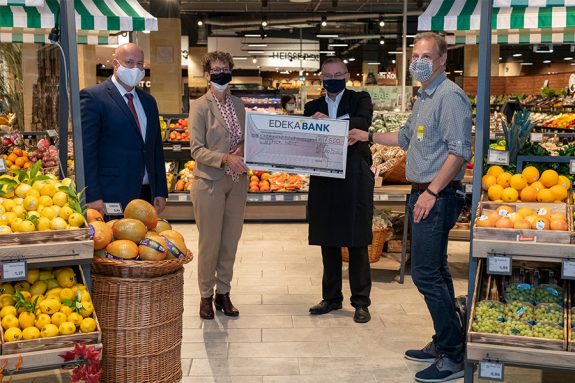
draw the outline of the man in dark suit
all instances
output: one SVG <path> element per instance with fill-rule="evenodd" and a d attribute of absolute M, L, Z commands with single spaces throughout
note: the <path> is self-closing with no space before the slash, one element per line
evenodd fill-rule
<path fill-rule="evenodd" d="M 365 323 L 371 319 L 368 307 L 370 303 L 371 278 L 368 254 L 368 247 L 372 239 L 373 194 L 374 176 L 370 169 L 372 162 L 371 154 L 368 143 L 360 142 L 348 148 L 345 179 L 311 176 L 308 198 L 309 245 L 321 245 L 324 270 L 322 284 L 322 302 L 310 308 L 311 315 L 319 315 L 342 308 L 342 258 L 341 247 L 349 247 L 349 277 L 352 296 L 351 303 L 355 309 L 354 322 Z M 315 118 L 349 118 L 349 129 L 359 129 L 367 131 L 372 121 L 373 108 L 371 98 L 367 92 L 357 92 L 345 89 L 345 85 L 350 77 L 346 65 L 338 58 L 328 58 L 322 65 L 321 74 L 326 95 L 306 104 L 303 115 Z"/>
<path fill-rule="evenodd" d="M 135 44 L 129 43 L 119 46 L 116 50 L 114 58 L 114 75 L 102 83 L 82 90 L 80 96 L 83 139 L 84 165 L 87 186 L 86 199 L 89 207 L 105 213 L 105 203 L 120 203 L 124 208 L 130 200 L 140 198 L 152 202 L 159 213 L 164 209 L 168 192 L 167 188 L 158 108 L 154 98 L 137 87 L 144 76 L 144 52 Z"/>

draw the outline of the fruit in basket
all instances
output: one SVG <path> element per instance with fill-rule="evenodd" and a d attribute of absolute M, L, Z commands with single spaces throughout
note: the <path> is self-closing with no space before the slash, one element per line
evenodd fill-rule
<path fill-rule="evenodd" d="M 68 316 L 67 321 L 72 322 L 75 326 L 79 326 L 81 323 L 83 319 L 82 315 L 76 312 L 74 312 L 69 315 Z"/>
<path fill-rule="evenodd" d="M 86 333 L 93 332 L 96 330 L 97 326 L 96 321 L 92 318 L 84 318 L 81 323 L 80 325 L 80 329 L 82 333 Z"/>
<path fill-rule="evenodd" d="M 171 230 L 172 229 L 171 225 L 167 220 L 160 218 L 159 217 L 155 231 L 159 233 L 160 233 L 167 230 Z"/>
<path fill-rule="evenodd" d="M 158 235 L 152 235 L 149 237 L 144 239 L 140 242 L 138 247 L 140 259 L 147 261 L 158 261 L 163 260 L 166 258 L 168 251 L 168 247 L 166 242 L 162 236 Z"/>
<path fill-rule="evenodd" d="M 532 327 L 533 335 L 534 337 L 560 340 L 564 339 L 564 333 L 563 328 L 555 324 L 551 323 L 537 323 Z"/>
<path fill-rule="evenodd" d="M 113 226 L 113 238 L 117 240 L 129 240 L 137 244 L 145 238 L 146 232 L 146 228 L 145 224 L 141 221 L 136 219 L 129 218 L 125 218 L 117 221 Z"/>
<path fill-rule="evenodd" d="M 489 200 L 494 201 L 501 200 L 501 196 L 503 192 L 504 188 L 500 185 L 499 184 L 495 184 L 488 189 L 488 194 Z"/>
<path fill-rule="evenodd" d="M 527 336 L 532 336 L 533 332 L 531 327 L 528 323 L 521 321 L 513 320 L 509 320 L 503 324 L 503 329 L 502 334 L 506 335 Z"/>
<path fill-rule="evenodd" d="M 76 283 L 75 274 L 73 270 L 68 268 L 69 269 L 62 269 L 57 273 L 56 278 L 57 281 L 60 287 L 64 288 L 69 287 L 73 287 Z"/>
<path fill-rule="evenodd" d="M 18 318 L 15 315 L 9 314 L 2 318 L 1 324 L 3 329 L 6 330 L 10 328 L 18 328 L 19 326 L 19 322 Z"/>
<path fill-rule="evenodd" d="M 526 180 L 528 184 L 531 184 L 539 180 L 540 175 L 539 171 L 536 167 L 532 166 L 528 166 L 523 169 L 522 173 L 521 173 Z"/>
<path fill-rule="evenodd" d="M 48 286 L 46 282 L 38 280 L 30 287 L 30 293 L 33 295 L 43 295 L 47 290 Z"/>
<path fill-rule="evenodd" d="M 487 172 L 488 175 L 491 175 L 497 177 L 502 173 L 505 171 L 498 165 L 492 165 L 494 166 L 490 166 Z"/>
<path fill-rule="evenodd" d="M 33 326 L 25 328 L 22 332 L 22 339 L 26 340 L 37 339 L 40 337 L 40 330 L 36 327 Z"/>
<path fill-rule="evenodd" d="M 544 171 L 541 175 L 539 180 L 544 186 L 548 188 L 557 184 L 559 180 L 559 176 L 557 172 L 555 170 L 549 169 Z"/>
<path fill-rule="evenodd" d="M 168 250 L 167 254 L 166 259 L 172 259 L 181 258 L 185 256 L 188 250 L 187 249 L 184 238 L 181 234 L 175 231 L 171 230 L 167 230 L 160 233 L 160 234 L 165 240 Z"/>
<path fill-rule="evenodd" d="M 518 200 L 519 194 L 517 190 L 511 187 L 506 187 L 501 194 L 501 199 L 505 202 L 512 203 L 517 201 Z"/>
<path fill-rule="evenodd" d="M 108 255 L 114 258 L 122 260 L 135 260 L 138 256 L 138 247 L 133 241 L 129 240 L 115 240 L 106 247 L 106 251 Z"/>
<path fill-rule="evenodd" d="M 57 326 L 53 324 L 47 324 L 42 328 L 40 332 L 42 338 L 54 337 L 59 335 L 59 331 L 58 326 Z"/>
<path fill-rule="evenodd" d="M 478 317 L 473 321 L 472 326 L 472 331 L 476 332 L 489 333 L 498 333 L 502 332 L 503 328 L 503 322 L 496 319 L 482 318 Z"/>
<path fill-rule="evenodd" d="M 94 249 L 99 250 L 103 249 L 112 241 L 113 237 L 113 231 L 111 227 L 102 221 L 94 221 L 89 224 L 90 232 L 92 236 L 94 243 Z"/>
<path fill-rule="evenodd" d="M 524 219 L 520 219 L 515 222 L 513 227 L 514 229 L 523 230 L 527 230 L 531 229 L 531 225 L 530 222 Z"/>
<path fill-rule="evenodd" d="M 482 177 L 482 189 L 486 191 L 492 186 L 496 184 L 497 183 L 497 179 L 496 177 L 492 175 L 487 174 Z"/>
<path fill-rule="evenodd" d="M 3 318 L 7 316 L 7 315 L 11 315 L 15 316 L 17 315 L 17 311 L 15 307 L 13 306 L 4 306 L 0 311 L 0 318 Z"/>
<path fill-rule="evenodd" d="M 495 301 L 489 300 L 484 300 L 477 303 L 475 313 L 476 318 L 491 319 L 495 319 L 503 317 L 504 310 L 505 306 L 503 303 Z"/>
<path fill-rule="evenodd" d="M 79 314 L 84 318 L 90 317 L 92 314 L 94 310 L 94 307 L 92 302 L 86 301 L 82 301 L 81 304 L 82 308 L 79 309 Z"/>
<path fill-rule="evenodd" d="M 560 185 L 555 185 L 548 189 L 553 193 L 555 202 L 556 201 L 562 201 L 566 200 L 568 196 L 568 192 L 567 189 Z"/>
<path fill-rule="evenodd" d="M 535 319 L 537 322 L 556 323 L 563 323 L 563 307 L 558 304 L 554 303 L 544 303 L 536 306 L 535 309 Z"/>
<path fill-rule="evenodd" d="M 51 319 L 50 315 L 42 313 L 36 316 L 35 326 L 40 329 L 47 324 L 49 324 L 51 323 Z"/>
<path fill-rule="evenodd" d="M 48 298 L 39 303 L 40 311 L 45 314 L 51 315 L 59 311 L 61 306 L 61 303 L 57 300 L 53 298 Z"/>
<path fill-rule="evenodd" d="M 510 180 L 512 176 L 512 174 L 508 172 L 502 172 L 497 178 L 497 184 L 498 184 L 504 188 L 506 188 L 510 186 Z"/>
<path fill-rule="evenodd" d="M 535 202 L 537 199 L 537 190 L 532 186 L 527 186 L 521 190 L 519 197 L 520 198 L 522 202 Z"/>
<path fill-rule="evenodd" d="M 506 217 L 501 217 L 496 223 L 495 227 L 500 228 L 512 228 L 514 227 L 514 223 L 513 222 L 510 218 Z"/>
<path fill-rule="evenodd" d="M 76 327 L 74 323 L 67 321 L 62 323 L 59 326 L 59 333 L 62 335 L 70 335 L 75 333 L 76 331 Z"/>
<path fill-rule="evenodd" d="M 22 332 L 19 328 L 15 327 L 14 327 L 7 329 L 4 334 L 4 340 L 7 342 L 19 341 L 22 337 Z"/>
<path fill-rule="evenodd" d="M 501 217 L 508 217 L 509 215 L 513 213 L 513 208 L 510 207 L 505 205 L 501 205 L 503 206 L 499 206 L 496 211 Z"/>
<path fill-rule="evenodd" d="M 138 199 L 134 199 L 128 203 L 124 211 L 124 218 L 130 218 L 137 219 L 144 223 L 148 229 L 154 229 L 157 225 L 158 217 L 155 208 L 148 202 L 144 200 Z"/>
<path fill-rule="evenodd" d="M 551 190 L 546 188 L 538 192 L 537 197 L 537 201 L 539 202 L 550 203 L 555 201 L 555 196 Z"/>
<path fill-rule="evenodd" d="M 521 174 L 513 174 L 509 181 L 509 186 L 518 191 L 520 191 L 526 187 L 527 185 L 527 181 L 525 177 Z"/>
<path fill-rule="evenodd" d="M 23 311 L 25 312 L 20 313 L 18 317 L 19 323 L 20 328 L 24 329 L 28 327 L 34 326 L 36 317 L 35 318 L 35 313 Z"/>

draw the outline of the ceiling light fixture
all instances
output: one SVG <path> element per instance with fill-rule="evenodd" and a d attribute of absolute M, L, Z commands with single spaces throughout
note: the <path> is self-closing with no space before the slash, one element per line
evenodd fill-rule
<path fill-rule="evenodd" d="M 262 35 L 258 34 L 244 34 L 244 37 L 259 37 Z"/>
<path fill-rule="evenodd" d="M 343 62 L 344 64 L 348 64 L 348 60 L 346 59 L 344 59 Z"/>
<path fill-rule="evenodd" d="M 333 44 L 328 44 L 329 47 L 346 47 L 349 45 L 345 43 L 335 43 Z"/>
<path fill-rule="evenodd" d="M 236 56 L 232 58 L 235 60 L 247 60 L 247 57 L 240 56 Z"/>
<path fill-rule="evenodd" d="M 573 57 L 565 57 L 564 59 L 565 61 L 569 61 L 573 60 Z"/>
<path fill-rule="evenodd" d="M 382 38 L 380 38 L 379 43 L 380 45 L 384 45 L 385 43 L 384 39 Z"/>
<path fill-rule="evenodd" d="M 351 57 L 347 60 L 351 62 L 352 62 L 356 60 L 355 58 Z"/>
<path fill-rule="evenodd" d="M 399 55 L 404 53 L 400 51 L 390 51 L 387 53 L 392 54 L 397 54 Z"/>
<path fill-rule="evenodd" d="M 519 64 L 522 66 L 530 66 L 534 64 L 531 62 L 523 62 Z"/>
<path fill-rule="evenodd" d="M 266 27 L 268 25 L 268 21 L 267 16 L 262 16 L 262 18 L 261 23 L 262 27 Z"/>
<path fill-rule="evenodd" d="M 544 59 L 543 64 L 547 64 L 551 63 L 551 60 L 545 60 Z"/>
<path fill-rule="evenodd" d="M 327 25 L 327 19 L 325 15 L 321 16 L 321 25 L 322 27 L 326 27 Z"/>
<path fill-rule="evenodd" d="M 520 53 L 517 53 L 513 54 L 513 57 L 522 57 L 522 54 Z"/>
<path fill-rule="evenodd" d="M 340 36 L 337 34 L 317 34 L 316 37 L 319 38 L 337 38 Z"/>
<path fill-rule="evenodd" d="M 379 20 L 379 25 L 380 27 L 384 27 L 385 25 L 385 23 L 382 15 L 381 17 L 380 15 Z"/>
<path fill-rule="evenodd" d="M 319 53 L 322 54 L 335 54 L 335 51 L 321 51 L 320 49 Z"/>
<path fill-rule="evenodd" d="M 366 64 L 371 65 L 380 65 L 380 63 L 378 62 L 369 62 Z"/>
<path fill-rule="evenodd" d="M 255 64 L 257 63 L 257 59 L 255 58 L 256 57 L 252 58 L 252 63 Z"/>
<path fill-rule="evenodd" d="M 268 45 L 269 44 L 259 43 L 251 43 L 247 45 L 249 46 L 247 47 L 267 47 Z"/>
<path fill-rule="evenodd" d="M 203 22 L 202 18 L 198 18 L 197 25 L 199 26 L 203 26 L 204 23 Z"/>

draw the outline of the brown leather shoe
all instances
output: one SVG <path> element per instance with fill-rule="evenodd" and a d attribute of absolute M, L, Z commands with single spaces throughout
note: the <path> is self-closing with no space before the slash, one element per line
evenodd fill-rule
<path fill-rule="evenodd" d="M 200 306 L 200 310 L 199 314 L 202 319 L 214 319 L 214 312 L 212 303 L 213 297 L 211 296 L 208 298 L 201 298 Z"/>
<path fill-rule="evenodd" d="M 216 296 L 214 302 L 216 310 L 221 310 L 227 316 L 239 316 L 239 312 L 233 305 L 231 301 L 228 293 L 224 294 L 220 294 L 216 293 Z"/>

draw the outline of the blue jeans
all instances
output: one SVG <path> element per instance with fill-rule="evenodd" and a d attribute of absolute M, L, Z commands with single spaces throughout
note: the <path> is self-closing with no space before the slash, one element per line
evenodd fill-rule
<path fill-rule="evenodd" d="M 434 339 L 438 352 L 446 355 L 453 360 L 460 360 L 464 350 L 462 329 L 456 312 L 454 288 L 452 278 L 448 268 L 447 255 L 448 236 L 451 229 L 455 224 L 465 202 L 465 196 L 459 188 L 448 186 L 439 195 L 434 206 L 426 219 L 412 225 L 411 252 L 411 269 L 413 281 L 419 291 L 423 295 L 434 324 L 435 334 Z M 413 220 L 413 210 L 418 198 L 424 191 L 413 190 L 409 200 L 409 219 Z"/>

